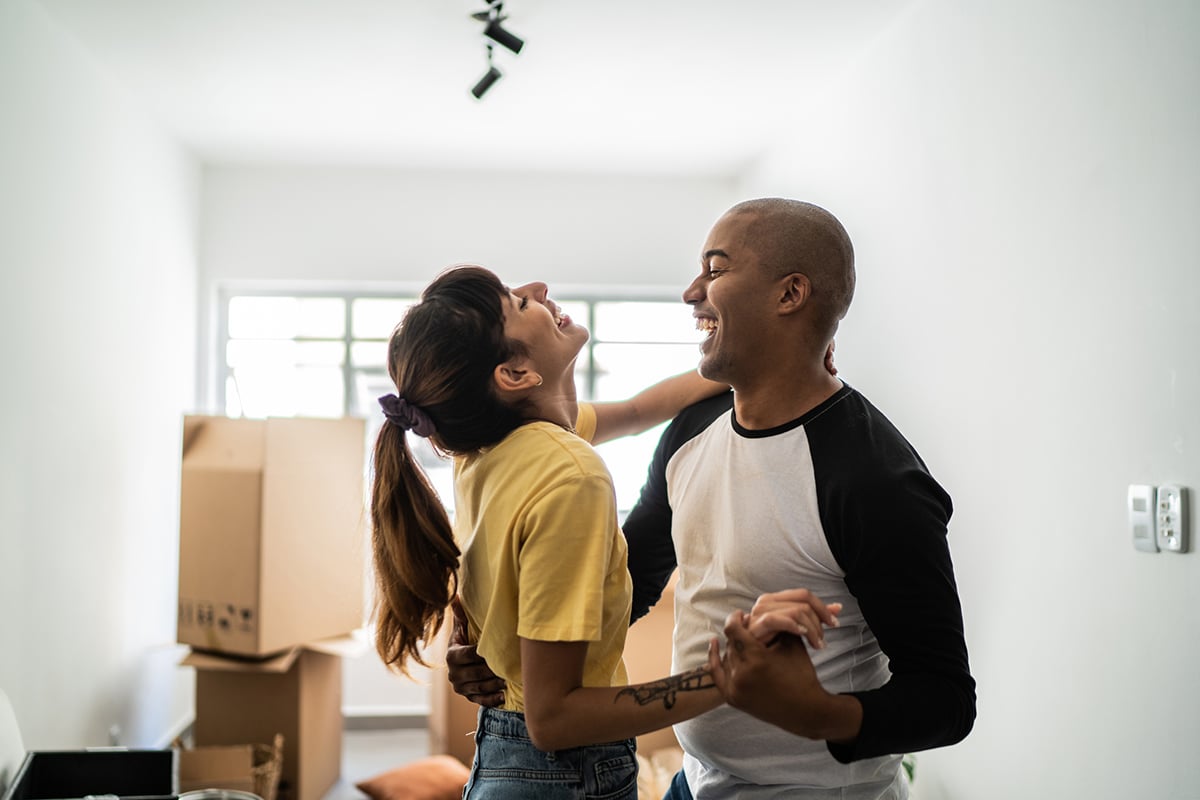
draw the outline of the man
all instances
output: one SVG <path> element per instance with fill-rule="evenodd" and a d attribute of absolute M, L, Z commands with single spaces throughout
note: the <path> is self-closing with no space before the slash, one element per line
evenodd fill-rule
<path fill-rule="evenodd" d="M 762 199 L 738 204 L 717 221 L 703 249 L 700 273 L 683 295 L 708 338 L 701 344 L 700 374 L 734 390 L 686 409 L 664 433 L 638 504 L 624 523 L 634 587 L 634 619 L 654 603 L 677 564 L 673 672 L 709 661 L 730 704 L 674 728 L 686 754 L 668 798 L 904 798 L 907 793 L 899 765 L 902 753 L 957 743 L 974 724 L 975 698 L 946 532 L 952 504 L 911 446 L 875 407 L 825 369 L 825 353 L 852 299 L 855 279 L 852 243 L 838 220 L 822 208 L 792 200 Z M 748 634 L 753 620 L 737 612 L 758 604 L 760 610 L 782 602 L 808 606 L 827 622 L 826 606 L 839 609 L 837 625 L 826 630 L 820 647 L 809 649 L 797 638 L 783 635 L 767 647 Z M 729 639 L 724 666 L 708 648 L 722 628 Z"/>

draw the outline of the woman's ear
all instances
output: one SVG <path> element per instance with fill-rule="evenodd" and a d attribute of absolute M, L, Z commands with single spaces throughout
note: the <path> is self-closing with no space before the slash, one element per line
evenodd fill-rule
<path fill-rule="evenodd" d="M 781 279 L 781 292 L 779 296 L 779 308 L 781 314 L 791 314 L 802 308 L 812 292 L 811 283 L 807 275 L 798 272 L 789 274 Z"/>
<path fill-rule="evenodd" d="M 530 360 L 524 357 L 511 359 L 496 366 L 493 373 L 493 379 L 502 396 L 506 393 L 525 392 L 542 384 L 543 380 L 539 373 L 533 370 Z"/>

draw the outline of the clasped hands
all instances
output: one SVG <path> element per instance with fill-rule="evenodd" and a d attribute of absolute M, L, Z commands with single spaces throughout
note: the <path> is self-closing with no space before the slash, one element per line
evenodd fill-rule
<path fill-rule="evenodd" d="M 861 720 L 861 709 L 854 699 L 828 693 L 821 685 L 809 654 L 809 648 L 824 649 L 824 628 L 838 626 L 838 615 L 842 609 L 841 603 L 825 603 L 808 589 L 794 589 L 761 595 L 750 612 L 734 611 L 726 618 L 724 654 L 718 638 L 714 637 L 709 644 L 709 666 L 716 684 L 729 705 L 798 735 L 813 739 L 846 741 L 856 736 Z"/>
<path fill-rule="evenodd" d="M 715 682 L 730 705 L 793 732 L 811 738 L 829 738 L 829 695 L 820 685 L 807 650 L 824 648 L 824 628 L 837 626 L 841 603 L 825 603 L 807 589 L 793 589 L 761 595 L 748 614 L 738 609 L 728 616 L 724 629 L 726 644 L 723 655 L 719 640 L 714 637 L 709 646 L 709 664 Z M 455 692 L 482 706 L 495 707 L 504 702 L 505 681 L 495 675 L 469 642 L 465 615 L 457 600 L 453 604 L 454 623 L 446 656 L 450 680 Z"/>

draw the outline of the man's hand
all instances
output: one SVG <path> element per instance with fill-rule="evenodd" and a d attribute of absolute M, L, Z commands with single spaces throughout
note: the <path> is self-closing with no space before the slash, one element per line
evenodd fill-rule
<path fill-rule="evenodd" d="M 826 604 L 808 589 L 794 589 L 784 591 L 764 594 L 757 599 L 748 619 L 748 627 L 751 634 L 762 643 L 770 645 L 780 633 L 791 634 L 806 639 L 811 646 L 817 649 L 824 648 L 824 626 L 838 627 L 838 616 L 842 609 L 842 603 Z"/>
<path fill-rule="evenodd" d="M 448 677 L 455 692 L 484 707 L 497 707 L 504 702 L 505 682 L 493 673 L 484 660 L 479 657 L 475 646 L 469 643 L 465 613 L 457 596 L 452 603 L 454 621 L 447 647 L 446 658 Z"/>
<path fill-rule="evenodd" d="M 714 638 L 709 645 L 709 664 L 714 681 L 729 705 L 795 734 L 815 740 L 850 742 L 858 735 L 862 721 L 862 708 L 858 700 L 850 696 L 828 694 L 821 685 L 803 640 L 791 635 L 781 635 L 769 646 L 758 640 L 750 631 L 749 615 L 736 610 L 727 619 L 725 627 L 727 646 L 722 659 L 718 640 Z"/>

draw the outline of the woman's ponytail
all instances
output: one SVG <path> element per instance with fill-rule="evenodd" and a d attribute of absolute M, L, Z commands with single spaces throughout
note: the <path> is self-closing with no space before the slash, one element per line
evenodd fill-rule
<path fill-rule="evenodd" d="M 409 659 L 425 666 L 420 647 L 429 643 L 443 623 L 446 610 L 457 591 L 458 550 L 445 509 L 408 446 L 403 428 L 391 422 L 384 422 L 374 447 L 374 475 L 372 487 L 372 544 L 377 590 L 375 626 L 376 647 L 384 663 L 406 675 Z"/>

